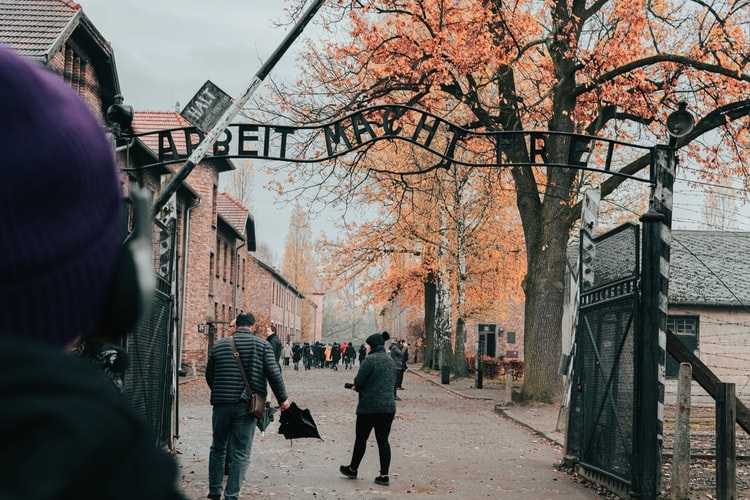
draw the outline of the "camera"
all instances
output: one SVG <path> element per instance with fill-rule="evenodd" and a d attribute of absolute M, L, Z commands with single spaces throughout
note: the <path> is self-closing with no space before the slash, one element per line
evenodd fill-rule
<path fill-rule="evenodd" d="M 345 383 L 344 386 L 347 389 L 353 389 L 354 385 L 353 383 Z"/>

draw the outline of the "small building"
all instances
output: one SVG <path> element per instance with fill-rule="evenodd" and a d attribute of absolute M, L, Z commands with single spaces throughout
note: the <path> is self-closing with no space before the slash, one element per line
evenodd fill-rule
<path fill-rule="evenodd" d="M 249 311 L 255 315 L 259 321 L 272 325 L 276 328 L 278 337 L 283 343 L 303 341 L 301 334 L 301 318 L 303 303 L 306 302 L 304 295 L 298 290 L 276 269 L 254 256 L 250 256 L 247 262 L 248 281 L 253 284 L 247 288 L 245 300 L 249 307 Z"/>
<path fill-rule="evenodd" d="M 89 105 L 99 119 L 103 122 L 106 111 L 120 93 L 120 87 L 112 47 L 88 18 L 79 4 L 69 0 L 1 0 L 0 5 L 0 43 L 7 46 L 45 66 L 62 77 Z"/>
<path fill-rule="evenodd" d="M 465 352 L 467 356 L 474 356 L 477 349 L 477 340 L 484 355 L 493 358 L 503 358 L 509 361 L 523 361 L 524 357 L 523 340 L 523 332 L 524 328 L 523 321 L 524 315 L 523 304 L 515 304 L 510 302 L 504 306 L 504 314 L 487 314 L 467 320 L 465 325 L 466 331 L 466 337 Z"/>
<path fill-rule="evenodd" d="M 746 400 L 750 397 L 750 303 L 750 232 L 729 232 L 674 229 L 672 233 L 668 314 L 667 327 L 723 381 L 736 384 L 737 396 Z M 562 329 L 564 347 L 566 344 L 566 334 L 572 332 L 572 325 L 577 255 L 578 250 L 576 246 L 569 248 L 566 278 L 566 291 Z M 667 353 L 665 399 L 666 404 L 674 404 L 676 400 L 678 363 Z M 714 405 L 713 399 L 694 381 L 692 392 L 694 405 Z"/>
<path fill-rule="evenodd" d="M 735 232 L 674 230 L 671 251 L 668 327 L 689 348 L 724 382 L 735 383 L 737 396 L 748 402 L 750 397 L 750 309 L 750 232 Z M 668 355 L 666 367 L 667 384 L 666 402 L 675 402 L 678 363 Z M 693 404 L 713 405 L 713 401 L 698 384 L 693 383 Z"/>

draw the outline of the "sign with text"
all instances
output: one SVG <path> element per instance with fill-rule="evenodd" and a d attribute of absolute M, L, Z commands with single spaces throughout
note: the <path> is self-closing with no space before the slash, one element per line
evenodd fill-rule
<path fill-rule="evenodd" d="M 377 142 L 400 140 L 430 152 L 440 160 L 431 169 L 455 164 L 472 167 L 506 167 L 529 166 L 558 167 L 596 171 L 646 182 L 650 180 L 610 170 L 614 159 L 621 148 L 652 149 L 645 146 L 578 134 L 549 131 L 500 130 L 492 131 L 475 131 L 462 128 L 426 111 L 399 105 L 381 105 L 363 109 L 328 123 L 300 126 L 247 123 L 231 124 L 219 136 L 208 158 L 251 158 L 299 163 L 314 163 L 332 160 L 370 146 Z M 136 135 L 141 136 L 158 134 L 158 164 L 175 163 L 187 158 L 204 137 L 204 127 L 219 116 L 230 98 L 208 81 L 182 114 L 197 127 L 153 131 Z M 549 141 L 562 141 L 569 147 L 569 154 L 554 162 L 547 153 Z M 403 174 L 426 172 L 422 169 L 412 172 L 383 172 Z M 589 165 L 592 158 L 597 165 Z M 382 171 L 370 166 L 372 171 Z"/>
<path fill-rule="evenodd" d="M 232 98 L 209 80 L 208 80 L 188 103 L 180 114 L 187 120 L 201 131 L 206 132 L 212 128 L 229 108 L 232 102 Z"/>

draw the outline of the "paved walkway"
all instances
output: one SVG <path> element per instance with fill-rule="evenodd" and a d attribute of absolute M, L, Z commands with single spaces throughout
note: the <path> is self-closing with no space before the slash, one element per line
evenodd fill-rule
<path fill-rule="evenodd" d="M 353 378 L 354 371 L 313 370 L 309 372 L 285 371 L 285 377 L 291 397 L 302 407 L 310 407 L 325 441 L 309 440 L 286 441 L 275 432 L 277 424 L 264 436 L 256 435 L 248 477 L 243 493 L 244 498 L 308 498 L 323 499 L 356 498 L 374 499 L 389 498 L 474 499 L 489 498 L 528 499 L 578 499 L 595 498 L 595 494 L 553 469 L 561 457 L 559 449 L 512 422 L 497 415 L 492 401 L 462 399 L 412 374 L 407 375 L 391 437 L 393 456 L 390 488 L 378 487 L 371 482 L 377 473 L 377 452 L 373 436 L 357 481 L 339 477 L 338 466 L 349 461 L 354 434 L 354 411 L 357 395 L 343 388 L 343 384 Z M 201 381 L 182 385 L 181 438 L 178 444 L 183 488 L 190 499 L 205 498 L 207 491 L 207 470 L 210 441 L 210 409 L 207 389 Z"/>

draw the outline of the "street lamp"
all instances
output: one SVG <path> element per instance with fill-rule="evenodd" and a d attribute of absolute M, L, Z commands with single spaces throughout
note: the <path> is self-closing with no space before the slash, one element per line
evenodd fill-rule
<path fill-rule="evenodd" d="M 693 115 L 687 111 L 687 104 L 684 100 L 678 103 L 678 110 L 670 114 L 667 119 L 667 126 L 669 134 L 673 140 L 681 138 L 686 136 L 693 130 L 695 122 Z"/>

